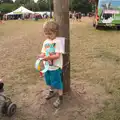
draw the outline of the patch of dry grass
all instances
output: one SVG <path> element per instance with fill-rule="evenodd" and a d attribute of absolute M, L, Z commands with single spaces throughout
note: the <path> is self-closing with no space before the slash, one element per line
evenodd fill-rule
<path fill-rule="evenodd" d="M 92 116 L 91 120 L 119 120 L 120 118 L 119 114 L 120 110 L 119 99 L 120 101 L 120 61 L 119 63 L 120 57 L 120 42 L 119 40 L 120 36 L 120 32 L 115 30 L 105 31 L 107 30 L 101 30 L 103 31 L 96 30 L 90 26 L 91 21 L 89 24 L 83 25 L 79 25 L 79 27 L 78 28 L 78 24 L 72 28 L 71 43 L 72 48 L 71 52 L 72 62 L 72 71 L 76 72 L 74 73 L 73 74 L 73 78 L 79 76 L 79 80 L 81 79 L 92 83 L 95 84 L 101 85 L 105 91 L 107 95 L 111 95 L 110 99 L 105 101 L 104 106 L 105 104 L 104 108 L 99 111 L 99 113 L 94 116 Z M 75 36 L 76 42 L 72 40 Z M 80 59 L 75 59 L 77 57 Z"/>
<path fill-rule="evenodd" d="M 6 94 L 12 98 L 12 100 L 16 102 L 18 106 L 17 114 L 10 119 L 15 120 L 31 120 L 35 119 L 44 120 L 59 120 L 63 119 L 68 120 L 87 120 L 91 117 L 91 120 L 119 120 L 119 116 L 120 108 L 119 104 L 120 94 L 120 77 L 119 73 L 120 67 L 120 40 L 119 42 L 120 35 L 119 31 L 99 31 L 92 28 L 91 19 L 87 18 L 83 18 L 82 22 L 71 22 L 71 77 L 72 83 L 71 85 L 73 92 L 69 95 L 65 97 L 65 103 L 62 109 L 58 110 L 57 112 L 52 108 L 52 104 L 53 100 L 48 103 L 44 102 L 44 92 L 45 86 L 44 82 L 35 71 L 34 66 L 36 55 L 40 53 L 40 49 L 42 45 L 44 38 L 42 30 L 42 22 L 28 21 L 8 21 L 4 24 L 0 25 L 0 77 L 4 78 L 5 84 Z M 10 118 L 3 118 L 3 120 L 7 120 Z"/>

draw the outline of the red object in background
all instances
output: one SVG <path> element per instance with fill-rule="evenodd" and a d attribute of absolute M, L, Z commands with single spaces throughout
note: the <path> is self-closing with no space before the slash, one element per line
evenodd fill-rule
<path fill-rule="evenodd" d="M 1 20 L 0 19 L 0 24 L 4 24 L 5 22 Z"/>
<path fill-rule="evenodd" d="M 99 20 L 99 16 L 97 14 L 96 18 L 98 22 Z"/>
<path fill-rule="evenodd" d="M 98 7 L 96 10 L 96 20 L 99 21 L 98 11 Z"/>

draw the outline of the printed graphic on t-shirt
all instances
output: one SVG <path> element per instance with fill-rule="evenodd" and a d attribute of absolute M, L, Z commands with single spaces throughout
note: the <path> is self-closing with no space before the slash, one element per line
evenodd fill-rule
<path fill-rule="evenodd" d="M 45 46 L 45 50 L 46 56 L 50 56 L 55 54 L 55 51 L 56 43 L 46 43 Z M 53 66 L 53 60 L 52 60 L 50 61 L 49 62 L 50 66 Z"/>

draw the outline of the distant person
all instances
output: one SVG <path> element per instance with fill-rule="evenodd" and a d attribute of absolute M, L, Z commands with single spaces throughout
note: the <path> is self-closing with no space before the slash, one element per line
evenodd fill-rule
<path fill-rule="evenodd" d="M 81 23 L 81 21 L 82 15 L 80 11 L 78 14 L 78 18 Z"/>
<path fill-rule="evenodd" d="M 49 93 L 47 97 L 46 96 L 46 100 L 48 100 L 55 96 L 56 93 L 55 92 L 53 89 L 56 89 L 58 93 L 58 95 L 59 95 L 57 100 L 53 103 L 54 107 L 56 107 L 56 108 L 60 106 L 63 102 L 63 84 L 61 74 L 62 76 L 63 60 L 63 56 L 61 50 L 62 52 L 61 48 L 62 49 L 60 41 L 57 37 L 59 29 L 59 25 L 55 22 L 54 21 L 50 21 L 45 23 L 43 28 L 44 30 L 45 35 L 47 39 L 44 41 L 43 46 L 41 52 L 41 54 L 37 57 L 39 58 L 43 58 L 43 61 L 48 61 L 49 63 L 49 68 L 47 72 L 46 71 L 44 75 L 46 83 L 48 86 L 50 90 L 49 89 Z"/>
<path fill-rule="evenodd" d="M 73 17 L 73 20 L 76 20 L 76 12 L 74 11 L 73 15 L 72 19 Z"/>
<path fill-rule="evenodd" d="M 39 15 L 39 19 L 42 19 L 42 15 L 40 13 Z"/>
<path fill-rule="evenodd" d="M 72 12 L 69 12 L 69 18 L 72 19 Z"/>
<path fill-rule="evenodd" d="M 80 14 L 76 13 L 76 18 L 77 22 L 79 19 L 79 15 Z"/>
<path fill-rule="evenodd" d="M 47 19 L 48 17 L 47 13 L 46 12 L 43 16 L 44 19 Z"/>

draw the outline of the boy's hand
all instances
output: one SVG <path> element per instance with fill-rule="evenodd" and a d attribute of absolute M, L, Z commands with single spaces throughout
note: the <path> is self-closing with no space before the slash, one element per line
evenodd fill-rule
<path fill-rule="evenodd" d="M 37 56 L 37 59 L 42 58 L 44 58 L 45 55 L 43 54 L 41 54 Z"/>
<path fill-rule="evenodd" d="M 47 61 L 51 58 L 49 56 L 45 56 L 43 59 L 45 61 Z"/>
<path fill-rule="evenodd" d="M 36 58 L 38 59 L 42 57 L 40 56 L 39 54 Z"/>
<path fill-rule="evenodd" d="M 58 53 L 48 56 L 46 56 L 42 59 L 45 61 L 58 59 L 60 57 L 60 53 Z"/>
<path fill-rule="evenodd" d="M 48 60 L 49 65 L 53 65 L 53 64 L 51 60 Z"/>

